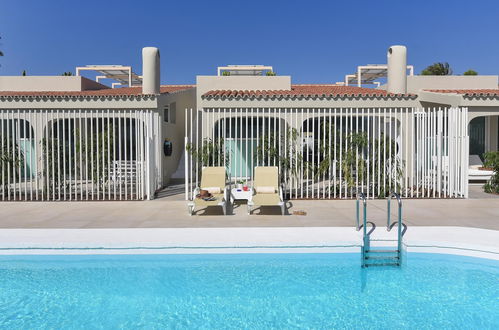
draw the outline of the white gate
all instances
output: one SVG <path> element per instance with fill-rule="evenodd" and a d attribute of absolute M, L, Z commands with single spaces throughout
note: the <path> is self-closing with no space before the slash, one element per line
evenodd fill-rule
<path fill-rule="evenodd" d="M 158 114 L 148 110 L 113 110 L 109 109 L 28 110 L 17 109 L 0 111 L 0 200 L 7 201 L 33 200 L 137 200 L 153 198 L 155 190 L 160 186 L 159 165 L 154 146 L 158 146 Z"/>
<path fill-rule="evenodd" d="M 468 141 L 467 125 L 468 115 L 466 108 L 319 108 L 207 108 L 200 110 L 186 109 L 186 199 L 192 199 L 193 188 L 199 185 L 200 171 L 203 166 L 226 166 L 229 184 L 240 183 L 252 185 L 254 166 L 278 166 L 286 195 L 291 199 L 334 199 L 355 198 L 357 193 L 362 191 L 370 198 L 383 197 L 394 190 L 407 198 L 438 198 L 467 197 Z"/>

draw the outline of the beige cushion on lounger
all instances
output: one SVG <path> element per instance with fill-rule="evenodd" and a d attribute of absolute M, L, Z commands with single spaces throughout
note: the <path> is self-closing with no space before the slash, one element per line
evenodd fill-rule
<path fill-rule="evenodd" d="M 263 206 L 273 206 L 277 205 L 281 202 L 279 194 L 275 193 L 267 194 L 269 193 L 261 193 L 253 196 L 252 201 L 254 205 Z"/>
<path fill-rule="evenodd" d="M 222 192 L 226 185 L 225 171 L 225 167 L 205 167 L 202 171 L 200 187 L 219 187 Z"/>
<path fill-rule="evenodd" d="M 282 215 L 285 213 L 284 206 L 284 202 L 281 197 L 282 193 L 279 186 L 279 169 L 275 166 L 257 166 L 255 169 L 255 177 L 254 181 L 255 193 L 248 202 L 248 214 L 251 214 L 251 206 L 280 206 Z"/>
<path fill-rule="evenodd" d="M 270 186 L 274 188 L 274 192 L 279 190 L 279 182 L 278 167 L 255 167 L 255 178 L 254 187 L 268 187 Z"/>

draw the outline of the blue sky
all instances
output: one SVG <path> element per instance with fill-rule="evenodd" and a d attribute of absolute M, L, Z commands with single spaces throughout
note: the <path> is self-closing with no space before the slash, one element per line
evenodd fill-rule
<path fill-rule="evenodd" d="M 121 0 L 45 1 L 1 0 L 0 5 L 0 48 L 6 56 L 0 58 L 0 75 L 18 75 L 25 69 L 29 75 L 58 75 L 65 71 L 74 71 L 75 66 L 91 64 L 113 64 L 132 65 L 137 73 L 141 72 L 141 47 L 156 46 L 160 48 L 162 59 L 162 84 L 194 83 L 196 75 L 216 74 L 216 66 L 231 64 L 259 64 L 272 65 L 279 75 L 291 75 L 293 83 L 329 83 L 343 80 L 344 74 L 353 73 L 357 65 L 386 62 L 386 49 L 395 43 L 408 46 L 408 63 L 414 65 L 417 73 L 430 64 L 440 61 L 449 62 L 455 73 L 461 74 L 471 67 L 481 74 L 499 74 L 499 1 L 331 1 L 262 1 L 258 0 L 244 1 L 178 1 L 127 1 Z"/>

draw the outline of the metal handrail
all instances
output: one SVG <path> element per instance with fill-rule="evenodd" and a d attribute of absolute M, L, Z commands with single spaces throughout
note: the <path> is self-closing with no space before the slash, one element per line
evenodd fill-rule
<path fill-rule="evenodd" d="M 398 204 L 398 218 L 397 222 L 398 232 L 398 250 L 400 253 L 402 246 L 401 247 L 402 237 L 405 232 L 405 229 L 403 233 L 402 230 L 402 201 L 400 196 L 398 193 L 392 192 L 389 196 L 387 202 L 387 231 L 391 231 L 392 227 L 396 224 L 395 223 L 391 224 L 391 201 L 392 197 L 396 197 Z"/>
<path fill-rule="evenodd" d="M 356 229 L 358 232 L 362 226 L 364 229 L 364 237 L 366 234 L 367 212 L 367 204 L 366 195 L 362 192 L 361 192 L 357 194 L 356 207 Z M 363 226 L 360 225 L 360 199 L 362 199 L 363 203 Z"/>

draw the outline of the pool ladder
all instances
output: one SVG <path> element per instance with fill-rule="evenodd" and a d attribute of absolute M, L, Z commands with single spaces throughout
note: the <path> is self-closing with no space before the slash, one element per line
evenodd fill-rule
<path fill-rule="evenodd" d="M 362 266 L 363 268 L 373 266 L 395 266 L 400 267 L 402 263 L 402 243 L 403 237 L 408 227 L 402 222 L 402 203 L 400 195 L 397 193 L 391 193 L 387 200 L 387 230 L 389 233 L 396 224 L 397 226 L 397 245 L 396 249 L 371 249 L 371 234 L 376 230 L 376 225 L 371 221 L 367 221 L 367 202 L 366 195 L 362 192 L 358 194 L 356 204 L 356 230 L 358 231 L 363 230 L 363 243 L 361 248 Z M 397 222 L 391 222 L 391 201 L 392 197 L 396 197 L 398 204 L 398 218 Z M 363 207 L 362 224 L 360 221 L 360 201 L 362 201 Z M 367 227 L 368 223 L 371 227 L 368 231 Z"/>

